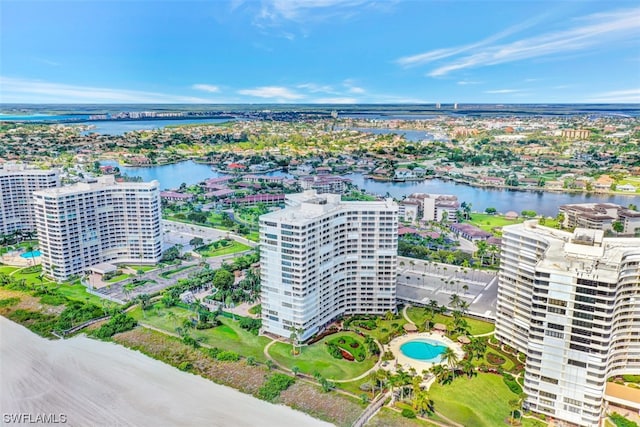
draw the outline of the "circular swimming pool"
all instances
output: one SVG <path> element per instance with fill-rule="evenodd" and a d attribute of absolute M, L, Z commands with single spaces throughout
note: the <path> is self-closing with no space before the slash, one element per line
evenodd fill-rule
<path fill-rule="evenodd" d="M 448 347 L 441 342 L 426 338 L 417 338 L 400 345 L 400 351 L 406 356 L 413 359 L 426 362 L 435 363 L 441 363 L 441 356 Z"/>
<path fill-rule="evenodd" d="M 41 256 L 41 252 L 39 250 L 35 250 L 35 251 L 26 252 L 20 255 L 23 258 L 32 258 Z"/>

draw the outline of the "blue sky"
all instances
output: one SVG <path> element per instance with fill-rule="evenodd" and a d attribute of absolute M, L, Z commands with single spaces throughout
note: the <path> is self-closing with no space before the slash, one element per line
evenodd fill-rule
<path fill-rule="evenodd" d="M 337 0 L 63 1 L 0 0 L 0 103 L 54 103 L 488 103 L 640 102 L 640 4 L 636 1 L 392 1 Z"/>

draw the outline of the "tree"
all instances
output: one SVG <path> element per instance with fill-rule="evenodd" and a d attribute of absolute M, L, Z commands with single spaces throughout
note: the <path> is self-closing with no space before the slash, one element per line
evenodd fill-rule
<path fill-rule="evenodd" d="M 449 366 L 451 372 L 455 374 L 455 368 L 456 368 L 459 361 L 458 355 L 455 352 L 451 347 L 447 347 L 441 356 L 442 360 L 442 362 Z"/>
<path fill-rule="evenodd" d="M 522 216 L 526 218 L 533 218 L 537 216 L 537 214 L 535 211 L 531 210 L 523 210 L 521 213 Z"/>
<path fill-rule="evenodd" d="M 223 268 L 221 268 L 216 271 L 212 283 L 215 288 L 219 290 L 229 290 L 233 286 L 235 279 L 234 275 L 230 272 Z"/>
<path fill-rule="evenodd" d="M 298 377 L 297 376 L 300 371 L 300 368 L 297 366 L 293 366 L 291 370 L 294 375 L 294 377 Z"/>
<path fill-rule="evenodd" d="M 290 340 L 292 344 L 292 355 L 296 356 L 298 354 L 296 350 L 296 345 L 297 347 L 299 337 L 298 334 L 298 330 L 294 327 L 291 329 Z"/>
<path fill-rule="evenodd" d="M 485 209 L 485 212 L 490 215 L 493 215 L 497 212 L 496 208 L 492 207 L 489 207 Z"/>
<path fill-rule="evenodd" d="M 202 238 L 198 237 L 193 237 L 189 242 L 189 244 L 195 248 L 199 247 L 203 245 L 204 241 Z"/>
<path fill-rule="evenodd" d="M 620 233 L 624 231 L 624 224 L 620 221 L 614 221 L 612 224 L 612 228 L 616 233 Z"/>
<path fill-rule="evenodd" d="M 427 392 L 421 389 L 418 393 L 414 394 L 413 401 L 413 409 L 417 411 L 422 415 L 428 412 L 432 412 L 432 402 Z"/>

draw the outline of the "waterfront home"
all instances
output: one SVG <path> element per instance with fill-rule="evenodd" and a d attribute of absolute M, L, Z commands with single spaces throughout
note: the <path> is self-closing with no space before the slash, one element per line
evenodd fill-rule
<path fill-rule="evenodd" d="M 403 181 L 409 179 L 413 179 L 417 178 L 413 171 L 407 168 L 399 168 L 395 170 L 394 176 L 394 180 Z"/>
<path fill-rule="evenodd" d="M 615 182 L 613 178 L 612 178 L 608 175 L 601 175 L 593 184 L 593 188 L 597 191 L 608 191 L 614 183 Z"/>
<path fill-rule="evenodd" d="M 299 182 L 301 187 L 305 190 L 315 189 L 319 194 L 329 193 L 340 194 L 344 193 L 351 181 L 350 179 L 332 175 L 321 175 L 317 176 L 309 176 L 300 178 Z"/>
<path fill-rule="evenodd" d="M 488 186 L 495 186 L 500 187 L 505 185 L 505 179 L 500 177 L 481 176 L 478 182 L 483 185 Z"/>
<path fill-rule="evenodd" d="M 629 192 L 636 192 L 637 190 L 638 189 L 634 186 L 630 184 L 624 184 L 622 185 L 618 185 L 616 186 L 616 190 L 620 191 Z"/>
<path fill-rule="evenodd" d="M 552 181 L 547 181 L 545 184 L 545 188 L 549 190 L 562 190 L 564 186 L 564 182 L 563 181 L 559 181 L 556 180 Z"/>

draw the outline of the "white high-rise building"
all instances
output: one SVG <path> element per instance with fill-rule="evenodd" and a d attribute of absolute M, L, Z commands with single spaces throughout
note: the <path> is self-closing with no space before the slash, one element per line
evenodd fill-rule
<path fill-rule="evenodd" d="M 73 275 L 84 273 L 88 267 L 101 263 L 154 264 L 161 258 L 162 248 L 161 214 L 158 182 L 136 183 L 117 183 L 112 176 L 103 176 L 93 183 L 82 183 L 71 186 L 34 192 L 35 215 L 44 273 L 58 280 L 65 280 Z"/>
<path fill-rule="evenodd" d="M 34 191 L 42 189 L 60 187 L 59 171 L 54 169 L 45 170 L 33 168 L 23 164 L 9 164 L 0 167 L 0 234 L 9 234 L 18 230 L 35 231 L 35 220 L 32 197 Z"/>
<path fill-rule="evenodd" d="M 289 338 L 292 328 L 304 331 L 300 337 L 305 340 L 342 315 L 360 313 L 382 314 L 396 309 L 396 288 L 398 205 L 390 199 L 377 202 L 342 202 L 338 194 L 318 194 L 312 189 L 303 193 L 287 195 L 287 208 L 260 216 L 262 311 L 263 331 Z"/>
<path fill-rule="evenodd" d="M 568 425 L 598 427 L 607 396 L 606 391 L 608 377 L 623 374 L 640 374 L 640 238 L 605 238 L 603 231 L 579 228 L 571 233 L 540 226 L 534 220 L 503 228 L 501 262 L 499 275 L 496 338 L 526 354 L 526 367 L 524 379 L 524 391 L 527 395 L 526 404 L 531 410 L 563 421 Z"/>

